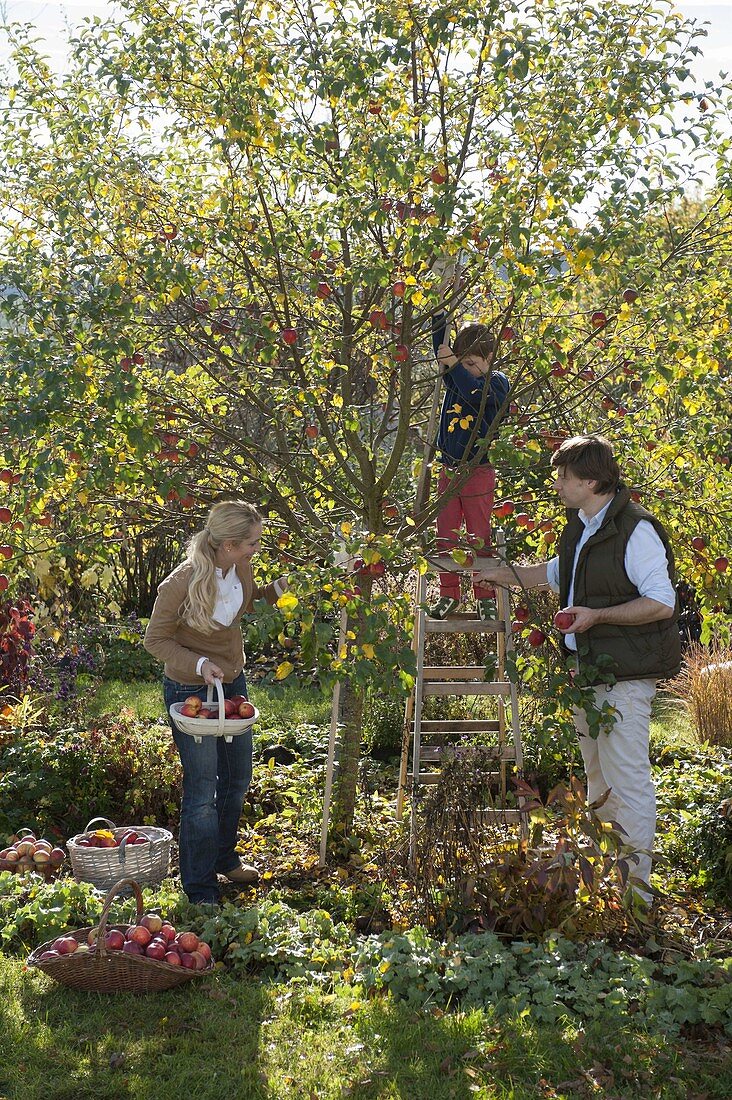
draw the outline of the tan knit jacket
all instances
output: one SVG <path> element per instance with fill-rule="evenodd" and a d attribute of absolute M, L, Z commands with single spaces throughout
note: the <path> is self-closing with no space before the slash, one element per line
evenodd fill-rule
<path fill-rule="evenodd" d="M 274 584 L 259 588 L 254 583 L 251 567 L 248 562 L 236 568 L 243 592 L 242 604 L 230 626 L 217 629 L 207 635 L 189 628 L 180 618 L 180 611 L 187 594 L 192 566 L 184 561 L 160 585 L 144 639 L 144 647 L 164 664 L 164 673 L 169 678 L 183 684 L 204 684 L 203 677 L 196 674 L 196 667 L 200 658 L 204 656 L 222 668 L 225 682 L 232 682 L 244 668 L 245 659 L 240 621 L 244 613 L 251 612 L 253 600 L 264 598 L 271 604 L 278 599 Z"/>

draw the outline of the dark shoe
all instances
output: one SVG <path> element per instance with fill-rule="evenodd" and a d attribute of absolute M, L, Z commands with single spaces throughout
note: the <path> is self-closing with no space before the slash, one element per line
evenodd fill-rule
<path fill-rule="evenodd" d="M 497 604 L 495 599 L 491 598 L 476 599 L 477 614 L 480 620 L 485 622 L 497 620 Z"/>
<path fill-rule="evenodd" d="M 240 865 L 225 873 L 224 876 L 231 882 L 241 885 L 255 885 L 259 880 L 259 873 L 255 867 L 245 864 Z"/>
<path fill-rule="evenodd" d="M 444 596 L 437 600 L 435 605 L 428 610 L 428 617 L 432 619 L 443 620 L 450 614 L 457 610 L 459 606 L 459 601 L 450 597 Z"/>

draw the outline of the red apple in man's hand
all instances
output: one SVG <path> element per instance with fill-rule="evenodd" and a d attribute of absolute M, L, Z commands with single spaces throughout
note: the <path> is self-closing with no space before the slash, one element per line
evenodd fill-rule
<path fill-rule="evenodd" d="M 566 611 L 558 611 L 554 617 L 554 626 L 558 629 L 562 631 L 570 630 L 574 622 L 574 615 Z"/>

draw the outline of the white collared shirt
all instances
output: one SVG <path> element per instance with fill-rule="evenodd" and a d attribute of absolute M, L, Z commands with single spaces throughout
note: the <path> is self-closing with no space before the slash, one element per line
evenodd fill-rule
<path fill-rule="evenodd" d="M 225 575 L 219 567 L 215 570 L 218 589 L 218 596 L 213 614 L 213 618 L 217 624 L 223 627 L 228 627 L 233 623 L 241 606 L 243 598 L 243 590 L 235 567 L 231 566 Z M 203 656 L 197 661 L 196 674 L 200 676 L 203 664 L 208 658 Z M 273 582 L 278 597 L 282 595 L 283 591 L 280 578 Z"/>
<path fill-rule="evenodd" d="M 629 537 L 624 554 L 624 568 L 629 579 L 638 590 L 639 596 L 653 599 L 669 607 L 675 607 L 676 596 L 669 574 L 665 548 L 653 526 L 648 520 L 640 520 Z M 579 509 L 578 516 L 584 526 L 584 530 L 577 544 L 573 564 L 567 606 L 573 606 L 575 573 L 579 555 L 583 546 L 599 529 L 612 500 L 601 511 L 589 518 L 583 510 Z M 559 593 L 559 559 L 556 555 L 547 564 L 547 580 L 553 591 Z M 576 635 L 567 632 L 563 638 L 569 649 L 577 651 Z"/>

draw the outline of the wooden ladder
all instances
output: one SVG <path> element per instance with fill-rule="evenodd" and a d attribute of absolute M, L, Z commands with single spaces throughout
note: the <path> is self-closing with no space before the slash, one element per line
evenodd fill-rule
<path fill-rule="evenodd" d="M 508 770 L 513 769 L 520 778 L 523 767 L 523 759 L 516 684 L 506 676 L 506 658 L 514 653 L 510 605 L 507 589 L 497 589 L 498 618 L 485 623 L 474 614 L 457 612 L 443 620 L 431 619 L 424 609 L 426 590 L 425 576 L 419 575 L 417 583 L 414 641 L 416 676 L 414 689 L 406 704 L 396 815 L 401 821 L 407 782 L 411 781 L 411 809 L 410 854 L 414 852 L 417 824 L 417 811 L 422 787 L 440 781 L 440 766 L 445 750 L 444 744 L 425 743 L 436 739 L 457 742 L 463 735 L 490 734 L 496 736 L 487 753 L 495 762 L 496 770 L 487 773 L 486 778 L 496 779 L 499 794 L 495 805 L 472 814 L 475 825 L 487 823 L 519 824 L 522 836 L 527 837 L 527 817 L 521 809 L 522 799 L 518 799 L 519 808 L 507 808 Z M 430 666 L 425 664 L 426 639 L 430 634 L 496 635 L 495 680 L 485 680 L 485 666 Z M 498 719 L 423 719 L 424 698 L 431 696 L 489 696 L 498 697 Z M 440 571 L 472 572 L 448 558 L 439 558 Z M 497 532 L 496 546 L 500 556 L 504 556 L 503 532 Z M 409 744 L 412 740 L 412 770 L 408 772 Z"/>

